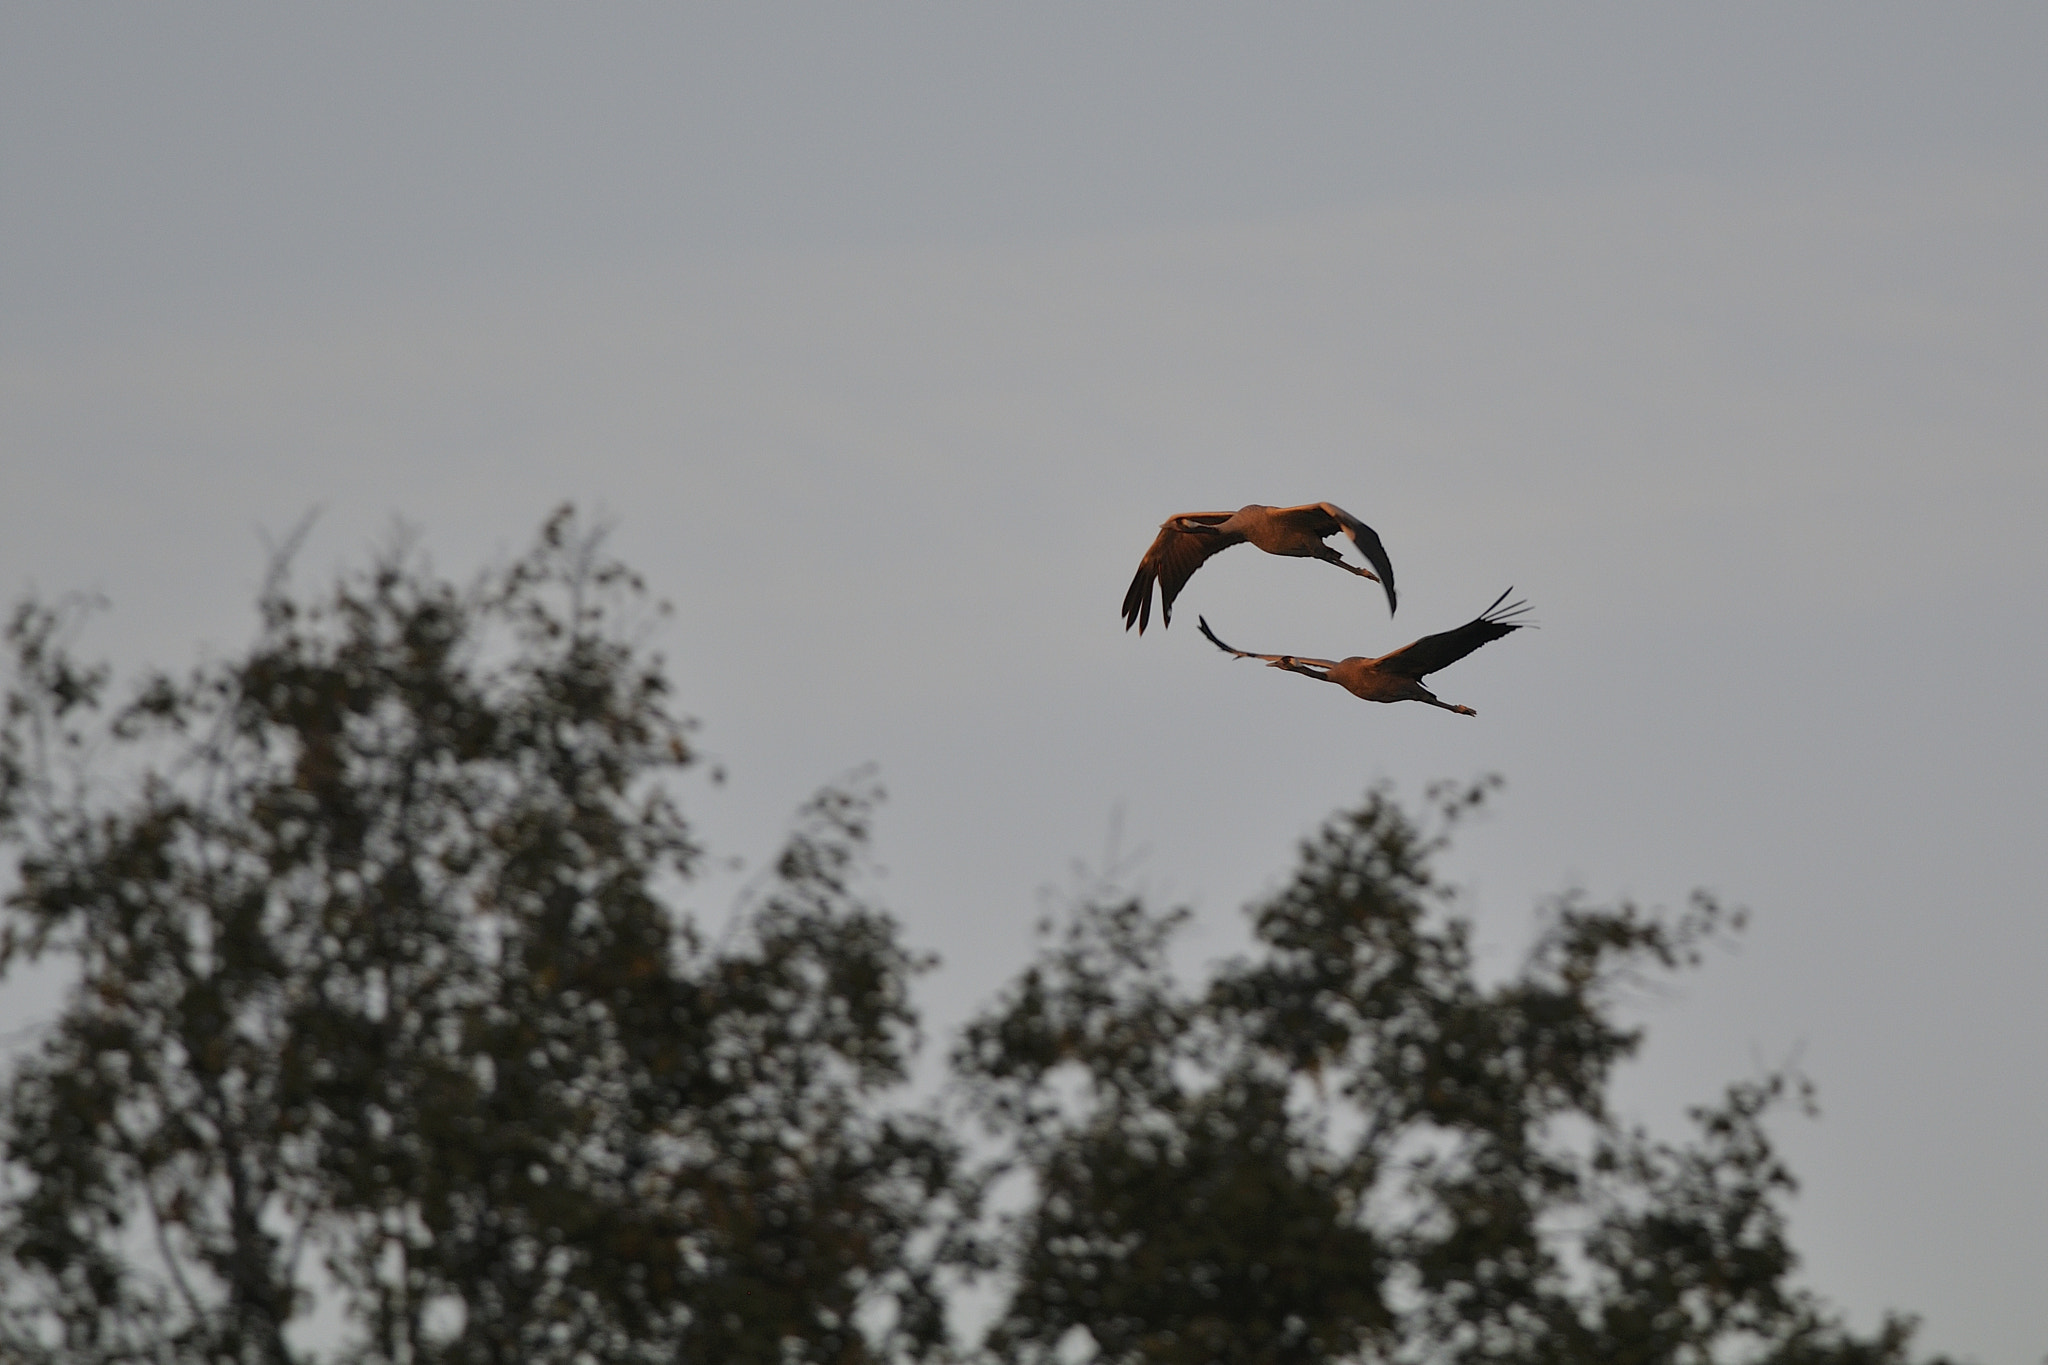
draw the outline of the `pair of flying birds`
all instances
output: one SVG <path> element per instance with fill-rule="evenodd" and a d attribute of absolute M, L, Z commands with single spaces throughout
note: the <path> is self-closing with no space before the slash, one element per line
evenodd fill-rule
<path fill-rule="evenodd" d="M 1396 606 L 1395 574 L 1380 538 L 1370 527 L 1329 502 L 1281 508 L 1252 504 L 1235 511 L 1180 514 L 1167 519 L 1141 561 L 1121 608 L 1127 631 L 1134 623 L 1142 635 L 1149 621 L 1154 583 L 1158 584 L 1163 628 L 1170 625 L 1172 603 L 1190 578 L 1214 553 L 1247 542 L 1268 553 L 1323 560 L 1358 576 L 1381 583 L 1392 613 Z M 1477 714 L 1471 707 L 1443 702 L 1420 680 L 1528 623 L 1516 619 L 1527 610 L 1525 602 L 1503 606 L 1512 587 L 1476 618 L 1454 629 L 1423 637 L 1384 656 L 1332 660 L 1238 650 L 1219 639 L 1204 619 L 1198 617 L 1199 630 L 1212 644 L 1237 658 L 1255 658 L 1275 667 L 1339 685 L 1362 699 L 1382 702 L 1419 701 L 1464 715 Z M 1355 566 L 1324 541 L 1341 531 L 1350 537 L 1372 569 Z"/>

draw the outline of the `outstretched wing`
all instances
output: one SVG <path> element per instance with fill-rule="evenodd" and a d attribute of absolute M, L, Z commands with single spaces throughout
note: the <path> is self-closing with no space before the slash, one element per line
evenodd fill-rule
<path fill-rule="evenodd" d="M 1256 658 L 1270 663 L 1283 662 L 1329 668 L 1335 666 L 1336 661 L 1300 656 L 1273 654 L 1262 654 L 1239 650 L 1220 640 L 1206 623 L 1206 619 L 1198 616 L 1198 629 L 1210 642 L 1225 652 L 1240 658 Z"/>
<path fill-rule="evenodd" d="M 1377 671 L 1418 680 L 1461 659 L 1486 643 L 1500 638 L 1530 623 L 1516 619 L 1528 610 L 1526 602 L 1502 605 L 1514 589 L 1510 588 L 1476 618 L 1452 630 L 1423 637 L 1404 647 L 1373 661 Z"/>
<path fill-rule="evenodd" d="M 1127 631 L 1135 622 L 1141 636 L 1149 623 L 1153 584 L 1158 582 L 1163 627 L 1170 626 L 1171 604 L 1197 569 L 1212 555 L 1238 542 L 1237 538 L 1175 529 L 1175 523 L 1189 521 L 1218 526 L 1235 514 L 1228 512 L 1180 514 L 1167 520 L 1144 555 L 1124 599 L 1122 613 Z"/>
<path fill-rule="evenodd" d="M 1375 571 L 1387 597 L 1391 614 L 1398 608 L 1394 574 L 1390 559 L 1378 534 L 1359 519 L 1328 501 L 1278 510 L 1276 515 L 1286 518 L 1320 538 L 1325 538 L 1341 530 L 1350 538 L 1370 567 Z"/>

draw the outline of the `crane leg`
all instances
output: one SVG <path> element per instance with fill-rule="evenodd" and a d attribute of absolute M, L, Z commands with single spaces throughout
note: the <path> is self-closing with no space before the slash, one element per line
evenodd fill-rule
<path fill-rule="evenodd" d="M 1375 582 L 1380 581 L 1377 574 L 1365 568 L 1352 564 L 1329 546 L 1322 546 L 1321 553 L 1316 556 L 1322 560 L 1353 574 Z"/>

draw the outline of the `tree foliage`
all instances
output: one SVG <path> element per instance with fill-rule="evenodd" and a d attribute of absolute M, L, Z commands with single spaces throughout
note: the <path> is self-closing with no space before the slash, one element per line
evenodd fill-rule
<path fill-rule="evenodd" d="M 1793 1187 L 1764 1122 L 1801 1084 L 1780 1074 L 1732 1086 L 1683 1141 L 1659 1140 L 1610 1112 L 1610 1080 L 1641 1043 L 1622 1011 L 1633 984 L 1691 965 L 1738 921 L 1704 896 L 1673 917 L 1561 899 L 1514 974 L 1484 980 L 1435 866 L 1450 829 L 1485 788 L 1448 794 L 1428 827 L 1377 792 L 1306 842 L 1291 881 L 1253 909 L 1253 947 L 1187 984 L 1170 967 L 1181 915 L 1108 890 L 1085 899 L 955 1044 L 950 1091 L 918 1109 L 901 1098 L 918 1024 L 910 985 L 927 964 L 858 890 L 876 789 L 862 776 L 817 796 L 737 917 L 713 933 L 680 909 L 702 857 L 673 792 L 695 755 L 644 632 L 651 610 L 641 583 L 566 511 L 510 567 L 457 587 L 401 547 L 311 598 L 273 574 L 249 648 L 183 676 L 152 675 L 124 698 L 71 651 L 78 611 L 25 602 L 7 627 L 14 667 L 0 724 L 0 844 L 10 855 L 0 969 L 42 961 L 72 974 L 62 1011 L 14 1056 L 0 1096 L 0 1358 L 30 1362 L 883 1362 L 1295 1362 L 1904 1365 L 1913 1358 L 1904 1319 L 1858 1337 L 1796 1283 L 1783 1210 Z"/>
<path fill-rule="evenodd" d="M 351 1331 L 350 1358 L 366 1361 L 761 1360 L 919 1354 L 938 1337 L 937 1301 L 915 1242 L 947 1194 L 952 1148 L 930 1123 L 877 1112 L 874 1097 L 902 1080 L 914 1026 L 907 984 L 921 964 L 850 885 L 875 793 L 861 785 L 823 793 L 806 812 L 752 914 L 715 948 L 666 904 L 699 855 L 663 780 L 693 758 L 659 664 L 633 644 L 647 609 L 640 584 L 564 513 L 518 563 L 464 591 L 396 551 L 315 603 L 296 600 L 278 575 L 262 597 L 262 634 L 244 655 L 179 679 L 154 677 L 124 706 L 104 707 L 105 675 L 69 657 L 63 613 L 28 604 L 11 621 L 17 673 L 0 742 L 0 830 L 19 853 L 4 950 L 9 959 L 59 954 L 78 974 L 62 1015 L 16 1067 L 4 1103 L 7 1196 L 0 1212 L 0 1354 L 54 1360 L 296 1360 L 290 1327 L 319 1288 Z"/>
<path fill-rule="evenodd" d="M 971 1104 L 999 1144 L 990 1174 L 1022 1187 L 992 1253 L 1014 1288 L 989 1337 L 995 1355 L 1016 1362 L 1474 1362 L 1869 1363 L 1907 1360 L 1909 1324 L 1891 1320 L 1874 1339 L 1858 1338 L 1797 1287 L 1781 1204 L 1794 1185 L 1761 1126 L 1765 1111 L 1797 1084 L 1782 1074 L 1732 1087 L 1719 1103 L 1696 1110 L 1691 1144 L 1663 1143 L 1618 1121 L 1605 1100 L 1614 1068 L 1638 1048 L 1641 1033 L 1616 1019 L 1617 996 L 1642 976 L 1685 966 L 1740 920 L 1703 895 L 1675 918 L 1561 900 L 1517 973 L 1491 985 L 1476 976 L 1466 923 L 1449 914 L 1431 861 L 1444 845 L 1380 792 L 1306 842 L 1290 884 L 1252 911 L 1256 948 L 1191 988 L 1174 979 L 1168 951 L 1180 918 L 1110 894 L 1085 901 L 1047 950 L 964 1035 L 954 1059 Z M 1443 829 L 1485 796 L 1484 784 L 1446 797 Z"/>

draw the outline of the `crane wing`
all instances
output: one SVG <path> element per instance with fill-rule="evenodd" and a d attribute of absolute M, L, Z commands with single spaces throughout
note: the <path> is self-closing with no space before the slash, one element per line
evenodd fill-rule
<path fill-rule="evenodd" d="M 1484 644 L 1500 638 L 1530 623 L 1515 619 L 1528 610 L 1526 602 L 1502 605 L 1514 589 L 1510 588 L 1475 619 L 1451 630 L 1426 636 L 1373 661 L 1374 667 L 1381 672 L 1418 680 L 1466 656 Z"/>
<path fill-rule="evenodd" d="M 1210 642 L 1225 652 L 1241 658 L 1254 658 L 1269 662 L 1286 662 L 1328 668 L 1335 667 L 1337 661 L 1301 656 L 1274 654 L 1262 654 L 1239 650 L 1220 640 L 1207 624 L 1206 619 L 1198 616 L 1198 629 Z"/>
<path fill-rule="evenodd" d="M 1329 501 L 1278 510 L 1276 515 L 1288 519 L 1319 538 L 1326 538 L 1341 530 L 1349 537 L 1367 563 L 1376 573 L 1388 598 L 1390 615 L 1397 609 L 1397 600 L 1394 573 L 1390 559 L 1378 534 L 1359 519 Z"/>
<path fill-rule="evenodd" d="M 1378 575 L 1388 600 L 1390 615 L 1396 611 L 1397 603 L 1394 573 L 1390 559 L 1378 534 L 1366 524 L 1332 504 L 1325 503 L 1321 506 L 1338 520 L 1363 557 Z"/>
<path fill-rule="evenodd" d="M 1180 514 L 1167 520 L 1145 553 L 1123 601 L 1122 613 L 1127 631 L 1135 623 L 1141 636 L 1149 623 L 1153 584 L 1158 583 L 1163 628 L 1169 626 L 1173 601 L 1198 568 L 1212 555 L 1239 542 L 1238 538 L 1176 529 L 1174 523 L 1188 520 L 1218 526 L 1235 514 L 1227 512 Z"/>

